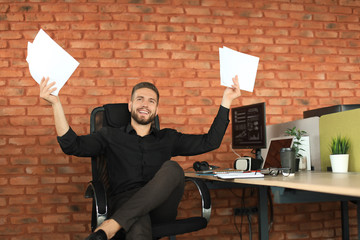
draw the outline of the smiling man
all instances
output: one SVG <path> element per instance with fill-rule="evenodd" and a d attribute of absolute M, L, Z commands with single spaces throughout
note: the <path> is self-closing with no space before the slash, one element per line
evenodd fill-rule
<path fill-rule="evenodd" d="M 159 93 L 157 89 L 153 84 L 147 82 L 143 82 L 138 84 L 133 88 L 131 96 L 131 100 L 129 103 L 129 111 L 131 114 L 131 124 L 133 127 L 142 128 L 142 126 L 145 126 L 145 130 L 150 130 L 146 126 L 152 123 L 156 116 L 158 111 Z M 148 132 L 143 133 L 137 132 L 138 135 L 143 136 L 147 134 Z"/>
<path fill-rule="evenodd" d="M 189 156 L 196 155 L 211 151 L 219 147 L 229 122 L 229 109 L 233 100 L 241 95 L 237 77 L 233 78 L 234 86 L 225 89 L 219 110 L 208 132 L 204 134 L 184 134 L 169 128 L 159 130 L 152 127 L 152 122 L 158 112 L 159 104 L 159 91 L 152 83 L 142 82 L 134 86 L 128 106 L 131 114 L 131 121 L 129 125 L 118 128 L 104 127 L 96 133 L 88 135 L 79 136 L 72 130 L 67 122 L 59 97 L 50 94 L 56 90 L 53 83 L 49 83 L 49 78 L 43 78 L 40 84 L 40 97 L 51 103 L 54 112 L 55 124 L 58 136 L 58 141 L 64 153 L 82 157 L 98 156 L 104 154 L 107 160 L 107 166 L 110 182 L 110 189 L 109 204 L 110 218 L 104 222 L 86 240 L 103 240 L 110 239 L 122 228 L 126 233 L 126 239 L 143 240 L 152 239 L 151 224 L 170 221 L 176 218 L 178 206 L 184 192 L 184 173 L 182 168 L 170 158 L 177 156 Z"/>

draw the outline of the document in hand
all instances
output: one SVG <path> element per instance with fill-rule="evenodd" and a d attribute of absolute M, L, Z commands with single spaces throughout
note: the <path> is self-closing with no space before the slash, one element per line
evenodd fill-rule
<path fill-rule="evenodd" d="M 259 58 L 257 57 L 242 53 L 231 49 L 224 46 L 223 48 L 219 48 L 220 69 L 220 73 L 221 85 L 231 87 L 233 84 L 232 78 L 237 74 L 239 81 L 240 89 L 251 92 L 253 92 L 259 60 Z"/>
<path fill-rule="evenodd" d="M 55 87 L 58 89 L 51 94 L 58 95 L 59 91 L 64 85 L 76 69 L 79 64 L 75 59 L 62 48 L 41 29 L 40 30 L 32 43 L 28 42 L 28 54 L 26 60 L 29 65 L 29 70 L 31 75 L 36 82 L 40 84 L 42 77 L 49 77 L 49 82 L 56 82 Z"/>

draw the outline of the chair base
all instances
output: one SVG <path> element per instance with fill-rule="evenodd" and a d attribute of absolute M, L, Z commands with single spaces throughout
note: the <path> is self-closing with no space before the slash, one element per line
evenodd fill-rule
<path fill-rule="evenodd" d="M 154 224 L 152 227 L 152 236 L 154 240 L 169 236 L 170 236 L 170 240 L 175 240 L 177 235 L 183 234 L 200 230 L 206 228 L 207 224 L 207 222 L 205 218 L 201 217 L 190 217 L 192 218 L 182 219 L 176 220 L 171 222 L 159 224 Z M 125 239 L 126 233 L 122 230 L 121 230 L 110 240 L 121 240 Z"/>

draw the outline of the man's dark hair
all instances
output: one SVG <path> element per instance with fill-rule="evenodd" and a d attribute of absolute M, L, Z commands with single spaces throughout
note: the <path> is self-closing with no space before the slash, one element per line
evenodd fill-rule
<path fill-rule="evenodd" d="M 159 100 L 159 92 L 155 85 L 149 82 L 141 82 L 137 84 L 133 87 L 131 95 L 131 99 L 133 99 L 133 96 L 136 90 L 137 91 L 139 89 L 143 88 L 147 88 L 152 90 L 156 93 L 157 97 L 157 103 Z"/>

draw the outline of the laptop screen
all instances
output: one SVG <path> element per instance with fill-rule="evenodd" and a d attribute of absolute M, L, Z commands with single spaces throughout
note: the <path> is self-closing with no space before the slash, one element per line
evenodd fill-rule
<path fill-rule="evenodd" d="M 265 160 L 264 163 L 263 168 L 281 168 L 280 151 L 283 148 L 291 148 L 293 144 L 294 137 L 290 136 L 285 136 L 287 137 L 274 138 L 270 139 L 269 147 L 268 147 Z"/>

